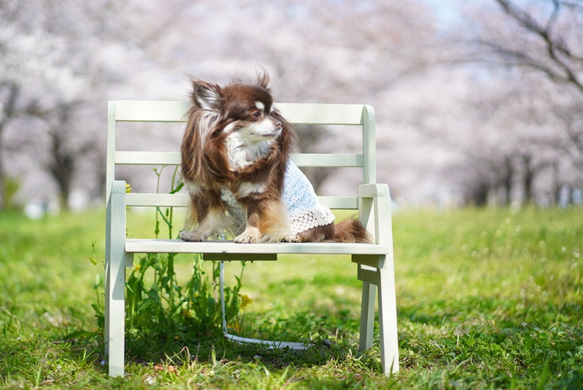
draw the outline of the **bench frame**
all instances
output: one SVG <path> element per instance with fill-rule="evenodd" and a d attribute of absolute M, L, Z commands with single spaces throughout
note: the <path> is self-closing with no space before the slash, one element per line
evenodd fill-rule
<path fill-rule="evenodd" d="M 126 214 L 128 206 L 169 207 L 184 207 L 188 202 L 188 194 L 126 193 L 126 181 L 116 180 L 116 165 L 180 165 L 180 152 L 126 151 L 116 149 L 116 125 L 120 122 L 184 122 L 190 103 L 185 101 L 110 101 L 108 107 L 106 228 L 105 283 L 105 355 L 108 362 L 110 376 L 123 376 L 125 361 L 125 291 L 126 267 L 132 266 L 134 253 L 184 253 L 203 254 L 203 259 L 211 261 L 251 261 L 276 260 L 278 254 L 306 254 L 351 255 L 352 262 L 357 263 L 357 278 L 363 282 L 362 292 L 359 348 L 364 351 L 372 346 L 375 314 L 375 300 L 378 295 L 379 330 L 382 373 L 386 375 L 399 371 L 396 301 L 392 242 L 391 199 L 388 185 L 376 183 L 375 117 L 373 108 L 367 105 L 282 103 L 275 105 L 291 124 L 346 125 L 359 126 L 362 130 L 362 154 L 297 154 L 292 157 L 298 166 L 334 167 L 360 167 L 363 174 L 357 197 L 319 197 L 322 203 L 333 209 L 354 209 L 373 240 L 372 244 L 324 243 L 280 243 L 236 244 L 228 241 L 184 242 L 180 240 L 126 238 Z"/>

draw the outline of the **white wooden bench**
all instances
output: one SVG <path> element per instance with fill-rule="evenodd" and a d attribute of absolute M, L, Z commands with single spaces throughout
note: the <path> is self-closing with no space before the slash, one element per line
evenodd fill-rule
<path fill-rule="evenodd" d="M 372 346 L 375 314 L 375 298 L 378 294 L 379 330 L 382 371 L 387 375 L 399 370 L 396 302 L 394 276 L 391 213 L 391 203 L 388 185 L 376 183 L 375 117 L 373 108 L 365 105 L 283 103 L 275 105 L 291 124 L 340 125 L 359 126 L 362 130 L 362 150 L 354 154 L 297 154 L 292 157 L 299 167 L 356 167 L 362 171 L 362 184 L 358 188 L 358 197 L 320 197 L 320 202 L 331 208 L 356 210 L 361 221 L 373 239 L 373 244 L 319 243 L 282 243 L 236 244 L 228 241 L 188 242 L 166 239 L 126 238 L 126 215 L 128 206 L 169 207 L 184 207 L 188 202 L 186 193 L 168 194 L 126 192 L 126 182 L 118 179 L 116 167 L 127 165 L 180 165 L 180 152 L 138 151 L 119 150 L 116 144 L 116 131 L 120 122 L 183 122 L 190 103 L 185 101 L 110 101 L 108 109 L 107 171 L 105 295 L 105 352 L 111 376 L 124 376 L 125 281 L 127 268 L 132 265 L 134 253 L 184 253 L 203 254 L 204 260 L 276 260 L 278 254 L 298 254 L 351 255 L 352 261 L 357 264 L 357 278 L 363 282 L 360 327 L 360 350 L 366 350 Z"/>

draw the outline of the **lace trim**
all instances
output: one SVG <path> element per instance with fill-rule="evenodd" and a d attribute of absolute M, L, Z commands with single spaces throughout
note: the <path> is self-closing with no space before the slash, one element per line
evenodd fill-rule
<path fill-rule="evenodd" d="M 319 205 L 314 209 L 308 210 L 291 218 L 290 223 L 292 234 L 297 234 L 316 227 L 327 225 L 334 222 L 335 216 L 327 207 Z"/>

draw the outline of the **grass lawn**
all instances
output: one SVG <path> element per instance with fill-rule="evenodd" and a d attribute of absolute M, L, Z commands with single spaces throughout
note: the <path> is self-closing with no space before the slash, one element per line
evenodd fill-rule
<path fill-rule="evenodd" d="M 355 267 L 347 257 L 283 257 L 277 262 L 246 264 L 241 292 L 254 300 L 245 310 L 244 333 L 313 342 L 313 348 L 300 352 L 234 345 L 213 334 L 165 344 L 163 350 L 139 349 L 139 337 L 129 341 L 125 378 L 110 379 L 103 364 L 102 342 L 92 305 L 98 302 L 94 285 L 102 285 L 104 214 L 101 210 L 31 221 L 14 212 L 0 213 L 0 388 L 66 387 L 77 388 L 256 388 L 452 388 L 583 389 L 583 207 L 565 210 L 551 209 L 499 210 L 403 211 L 394 216 L 394 230 L 401 372 L 389 378 L 381 376 L 378 345 L 365 353 L 358 353 L 359 283 L 355 277 Z M 188 258 L 177 259 L 177 273 L 186 277 L 192 268 Z M 153 228 L 145 216 L 138 216 L 138 222 L 128 229 Z M 236 263 L 227 265 L 229 280 L 241 270 Z"/>

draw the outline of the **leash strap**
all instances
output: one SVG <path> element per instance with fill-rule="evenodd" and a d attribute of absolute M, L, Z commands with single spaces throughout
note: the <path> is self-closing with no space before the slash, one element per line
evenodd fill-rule
<path fill-rule="evenodd" d="M 226 313 L 224 291 L 224 261 L 220 261 L 220 275 L 219 279 L 220 283 L 220 293 L 222 316 L 222 328 L 224 336 L 229 340 L 237 343 L 256 344 L 260 344 L 266 346 L 271 349 L 280 348 L 288 348 L 294 350 L 304 350 L 310 347 L 310 344 L 306 344 L 298 342 L 289 342 L 265 340 L 236 336 L 228 333 L 226 318 Z"/>

